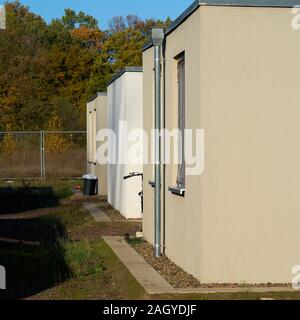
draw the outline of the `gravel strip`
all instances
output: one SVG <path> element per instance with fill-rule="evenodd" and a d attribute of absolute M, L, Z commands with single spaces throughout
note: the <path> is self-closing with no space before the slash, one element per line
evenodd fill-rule
<path fill-rule="evenodd" d="M 159 259 L 154 256 L 153 246 L 146 242 L 141 242 L 132 244 L 138 253 L 157 271 L 175 288 L 197 288 L 200 286 L 200 282 L 195 278 L 187 273 L 182 269 L 175 264 L 165 256 L 161 256 Z"/>
<path fill-rule="evenodd" d="M 291 284 L 273 284 L 269 283 L 265 284 L 251 284 L 253 285 L 245 284 L 202 284 L 194 277 L 190 275 L 182 269 L 175 264 L 169 259 L 165 256 L 161 256 L 159 259 L 154 256 L 154 251 L 152 245 L 144 241 L 133 239 L 128 241 L 142 257 L 162 276 L 176 289 L 218 288 L 250 288 L 255 287 L 259 288 L 278 287 L 291 287 Z"/>

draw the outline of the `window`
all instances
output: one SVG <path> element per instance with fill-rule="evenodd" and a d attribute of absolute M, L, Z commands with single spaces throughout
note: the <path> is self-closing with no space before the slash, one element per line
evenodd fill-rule
<path fill-rule="evenodd" d="M 182 189 L 185 188 L 185 145 L 184 141 L 185 137 L 184 135 L 185 127 L 185 57 L 184 53 L 177 57 L 177 76 L 178 98 L 178 127 L 179 131 L 178 140 L 178 163 L 177 183 L 177 187 Z"/>

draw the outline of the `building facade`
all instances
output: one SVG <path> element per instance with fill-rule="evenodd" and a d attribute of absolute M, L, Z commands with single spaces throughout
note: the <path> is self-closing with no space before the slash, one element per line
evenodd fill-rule
<path fill-rule="evenodd" d="M 183 174 L 178 165 L 168 164 L 163 166 L 162 193 L 162 249 L 171 260 L 204 283 L 290 283 L 292 266 L 300 264 L 300 255 L 298 244 L 300 237 L 300 125 L 300 102 L 296 94 L 300 85 L 298 57 L 300 50 L 300 31 L 292 28 L 291 23 L 293 17 L 291 8 L 296 5 L 296 1 L 217 1 L 209 0 L 204 3 L 197 1 L 189 8 L 167 29 L 163 48 L 162 101 L 162 113 L 164 128 L 170 131 L 180 125 L 195 132 L 198 128 L 204 130 L 204 172 L 197 175 Z M 144 129 L 150 134 L 154 121 L 154 94 L 153 47 L 150 43 L 144 48 L 143 57 L 144 79 Z M 144 237 L 154 245 L 154 189 L 152 184 L 154 171 L 152 164 L 144 164 Z M 171 152 L 174 160 L 178 155 Z M 193 142 L 194 149 L 200 146 Z M 185 163 L 186 171 L 190 164 Z"/>
<path fill-rule="evenodd" d="M 101 159 L 97 159 L 97 148 L 100 146 L 101 142 L 97 140 L 97 134 L 99 130 L 107 128 L 107 94 L 102 92 L 98 93 L 89 100 L 87 104 L 87 172 L 95 175 L 98 179 L 98 194 L 102 196 L 107 196 L 107 164 L 101 163 Z"/>
<path fill-rule="evenodd" d="M 109 153 L 114 153 L 114 157 L 108 166 L 108 202 L 116 209 L 127 219 L 140 219 L 142 216 L 141 197 L 139 194 L 141 191 L 141 177 L 133 177 L 125 180 L 124 178 L 132 173 L 143 174 L 143 169 L 142 160 L 138 163 L 128 161 L 128 158 L 123 158 L 124 154 L 127 154 L 134 142 L 128 140 L 128 134 L 133 130 L 142 129 L 143 125 L 143 77 L 142 68 L 138 67 L 127 67 L 116 75 L 109 83 L 107 88 L 108 102 L 108 127 L 116 138 L 109 141 Z M 125 126 L 127 132 L 124 132 Z"/>

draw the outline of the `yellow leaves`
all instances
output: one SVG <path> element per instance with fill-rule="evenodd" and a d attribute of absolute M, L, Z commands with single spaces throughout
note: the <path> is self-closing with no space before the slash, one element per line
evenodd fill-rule
<path fill-rule="evenodd" d="M 46 152 L 48 152 L 52 154 L 57 154 L 67 150 L 69 147 L 68 141 L 65 139 L 63 133 L 58 132 L 62 130 L 62 124 L 61 119 L 57 116 L 56 112 L 54 112 L 49 120 L 47 127 L 47 131 L 51 131 L 47 133 L 46 132 L 45 141 L 45 146 Z"/>
<path fill-rule="evenodd" d="M 97 28 L 92 28 L 94 29 L 89 28 L 86 26 L 81 26 L 81 27 L 71 30 L 71 34 L 73 37 L 78 39 L 82 41 L 94 41 L 95 43 L 99 43 L 102 41 L 105 34 L 100 30 Z"/>
<path fill-rule="evenodd" d="M 61 153 L 67 150 L 68 150 L 68 144 L 64 137 L 63 138 L 63 134 L 54 132 L 49 132 L 51 133 L 47 133 L 47 135 L 45 139 L 45 144 L 46 152 L 48 152 L 52 154 L 56 154 Z"/>
<path fill-rule="evenodd" d="M 11 127 L 10 123 L 7 123 L 6 128 L 7 133 L 5 133 L 3 138 L 0 143 L 0 148 L 2 156 L 3 154 L 8 155 L 12 155 L 16 149 L 16 144 L 15 139 L 12 133 L 8 133 L 11 131 Z"/>
<path fill-rule="evenodd" d="M 4 153 L 7 155 L 9 155 L 13 154 L 16 149 L 15 139 L 14 138 L 12 134 L 8 133 L 6 133 L 2 141 L 1 142 L 0 149 L 1 147 L 1 151 L 2 155 Z"/>
<path fill-rule="evenodd" d="M 10 155 L 11 155 L 15 152 L 16 148 L 15 140 L 13 136 L 13 134 L 7 133 L 4 136 L 4 137 L 0 144 L 1 154 Z"/>
<path fill-rule="evenodd" d="M 8 28 L 5 33 L 0 33 L 0 129 L 5 131 L 5 125 L 9 120 L 14 130 L 40 130 L 45 129 L 54 131 L 65 130 L 76 130 L 85 128 L 85 103 L 87 98 L 95 93 L 106 89 L 106 83 L 116 71 L 126 66 L 141 65 L 142 61 L 141 49 L 154 25 L 164 25 L 164 22 L 149 20 L 144 21 L 133 15 L 113 18 L 111 28 L 104 31 L 100 31 L 96 19 L 82 12 L 77 13 L 67 9 L 64 16 L 60 19 L 55 19 L 48 25 L 38 16 L 30 12 L 28 8 L 17 2 L 8 2 L 7 7 L 7 14 Z M 48 149 L 53 153 L 66 147 L 66 143 L 62 134 L 52 134 L 47 145 Z M 60 107 L 53 105 L 51 101 L 54 96 L 58 96 L 69 104 L 73 106 L 72 114 L 78 112 L 78 116 L 67 116 L 65 104 Z M 53 114 L 49 117 L 52 110 L 57 110 L 59 117 Z M 12 141 L 7 138 L 6 144 L 13 145 Z"/>
<path fill-rule="evenodd" d="M 60 118 L 57 116 L 56 112 L 53 112 L 52 116 L 51 117 L 48 122 L 47 129 L 49 131 L 51 131 L 62 130 L 62 126 Z"/>

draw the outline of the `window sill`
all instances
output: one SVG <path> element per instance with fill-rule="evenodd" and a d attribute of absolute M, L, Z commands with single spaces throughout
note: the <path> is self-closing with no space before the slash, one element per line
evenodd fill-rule
<path fill-rule="evenodd" d="M 156 186 L 155 182 L 153 181 L 149 181 L 149 185 L 153 188 L 157 187 Z"/>
<path fill-rule="evenodd" d="M 168 188 L 169 192 L 170 192 L 175 195 L 183 197 L 185 196 L 185 188 L 174 187 L 170 187 Z"/>

